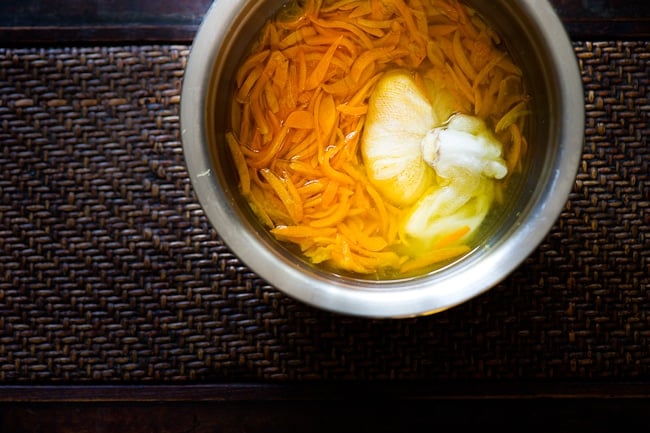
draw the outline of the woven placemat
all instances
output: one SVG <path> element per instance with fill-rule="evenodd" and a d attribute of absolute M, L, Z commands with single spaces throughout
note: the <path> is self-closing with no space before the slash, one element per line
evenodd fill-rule
<path fill-rule="evenodd" d="M 287 297 L 257 277 L 233 255 L 207 221 L 190 185 L 179 135 L 179 97 L 189 46 L 161 46 L 0 49 L 0 356 L 0 383 L 176 383 L 246 381 L 373 380 L 622 379 L 647 378 L 650 371 L 650 151 L 648 147 L 650 100 L 650 42 L 625 42 L 574 42 L 584 76 L 587 125 L 583 160 L 569 202 L 546 240 L 509 278 L 482 296 L 435 316 L 396 320 L 375 320 L 347 317 L 315 309 Z"/>

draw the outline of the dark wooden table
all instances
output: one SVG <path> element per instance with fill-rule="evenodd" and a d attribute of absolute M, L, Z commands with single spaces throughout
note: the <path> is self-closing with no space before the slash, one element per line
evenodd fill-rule
<path fill-rule="evenodd" d="M 421 427 L 429 429 L 474 427 L 518 431 L 629 431 L 650 426 L 650 378 L 643 367 L 627 375 L 615 366 L 590 376 L 579 363 L 571 364 L 576 377 L 525 376 L 525 380 L 493 377 L 452 377 L 421 380 L 414 374 L 410 380 L 394 380 L 389 377 L 367 380 L 351 371 L 352 380 L 318 377 L 314 380 L 263 380 L 236 372 L 210 381 L 188 375 L 180 378 L 145 378 L 139 381 L 99 375 L 78 380 L 83 374 L 67 370 L 51 381 L 44 366 L 16 379 L 0 381 L 0 432 L 14 433 L 25 432 L 257 432 L 406 431 Z M 137 0 L 91 1 L 65 0 L 51 1 L 0 2 L 0 40 L 7 48 L 56 49 L 63 54 L 67 48 L 181 44 L 188 46 L 210 2 L 206 0 Z M 590 44 L 605 41 L 646 41 L 650 34 L 650 3 L 643 0 L 552 0 L 572 39 Z M 0 374 L 10 372 L 17 361 L 8 353 L 0 353 L 6 363 Z M 6 280 L 0 275 L 0 305 L 5 300 L 5 290 L 17 280 Z M 309 316 L 312 324 L 326 317 L 298 309 L 293 318 Z M 244 328 L 255 321 L 246 322 L 245 312 L 260 314 L 244 308 L 237 317 Z M 648 112 L 647 88 L 635 90 L 646 103 L 639 108 Z M 273 298 L 273 308 L 292 308 L 283 298 Z M 625 101 L 602 100 L 602 110 Z M 169 192 L 154 190 L 153 194 L 164 203 Z M 598 105 L 597 96 L 587 93 L 586 102 Z M 156 165 L 152 171 L 161 176 L 171 176 Z M 12 108 L 18 111 L 31 104 L 26 100 Z M 639 287 L 639 298 L 646 298 L 648 287 Z M 647 116 L 642 114 L 642 130 L 647 131 Z M 601 132 L 598 125 L 590 125 L 592 135 Z M 80 113 L 87 113 L 81 100 L 77 106 Z M 641 328 L 640 338 L 643 343 L 648 331 Z M 648 203 L 647 191 L 639 203 Z M 31 350 L 39 351 L 36 338 Z M 331 320 L 345 328 L 347 322 Z M 358 334 L 365 342 L 373 337 Z M 634 277 L 647 283 L 647 276 Z M 635 349 L 645 354 L 647 346 Z M 178 180 L 181 189 L 188 184 Z M 507 353 L 508 346 L 497 349 Z M 403 337 L 406 345 L 411 336 Z M 153 182 L 145 179 L 145 187 Z"/>
<path fill-rule="evenodd" d="M 118 0 L 108 1 L 58 0 L 45 2 L 38 0 L 25 0 L 20 2 L 3 2 L 0 6 L 0 40 L 15 44 L 60 44 L 101 43 L 114 44 L 124 42 L 172 42 L 187 43 L 191 41 L 203 15 L 212 2 L 208 0 L 180 0 L 176 1 L 162 0 Z M 641 0 L 551 0 L 573 38 L 577 39 L 644 38 L 650 35 L 648 20 L 650 13 L 650 4 Z"/>

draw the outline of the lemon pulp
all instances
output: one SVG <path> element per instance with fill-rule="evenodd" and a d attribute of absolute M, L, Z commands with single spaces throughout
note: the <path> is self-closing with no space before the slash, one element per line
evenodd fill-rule
<path fill-rule="evenodd" d="M 445 113 L 445 107 L 432 106 L 431 101 L 446 99 L 428 96 L 408 71 L 394 70 L 384 74 L 377 84 L 370 98 L 366 122 L 361 146 L 363 159 L 369 179 L 387 201 L 408 211 L 401 229 L 405 242 L 417 243 L 423 248 L 429 248 L 439 238 L 465 226 L 469 227 L 468 233 L 459 242 L 472 234 L 486 216 L 494 197 L 494 181 L 505 177 L 507 173 L 506 164 L 502 157 L 502 146 L 482 120 L 470 115 L 454 113 L 447 119 L 440 119 L 436 113 Z"/>

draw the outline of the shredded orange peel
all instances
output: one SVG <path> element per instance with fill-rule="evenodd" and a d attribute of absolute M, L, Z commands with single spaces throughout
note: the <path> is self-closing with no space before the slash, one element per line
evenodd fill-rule
<path fill-rule="evenodd" d="M 298 245 L 304 255 L 315 263 L 326 263 L 337 269 L 363 274 L 408 275 L 468 253 L 468 226 L 441 235 L 434 248 L 421 254 L 410 253 L 400 233 L 400 223 L 406 211 L 386 201 L 369 180 L 363 168 L 359 148 L 369 99 L 376 83 L 388 69 L 400 68 L 412 71 L 418 83 L 442 83 L 455 111 L 475 115 L 494 127 L 497 138 L 502 142 L 509 173 L 517 171 L 527 146 L 523 131 L 527 103 L 522 91 L 521 71 L 499 47 L 499 37 L 470 9 L 453 0 L 306 0 L 288 4 L 278 16 L 265 25 L 258 40 L 236 73 L 236 85 L 231 112 L 231 130 L 225 136 L 239 177 L 241 190 L 260 219 L 278 239 Z"/>

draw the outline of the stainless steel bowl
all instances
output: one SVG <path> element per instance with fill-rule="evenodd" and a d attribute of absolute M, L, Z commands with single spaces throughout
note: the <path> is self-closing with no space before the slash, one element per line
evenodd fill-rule
<path fill-rule="evenodd" d="M 526 162 L 526 174 L 515 193 L 508 210 L 484 245 L 468 257 L 451 266 L 425 276 L 399 280 L 375 281 L 332 274 L 308 265 L 271 237 L 259 224 L 238 191 L 236 173 L 223 140 L 231 81 L 237 63 L 260 27 L 286 0 L 216 0 L 210 8 L 195 38 L 186 67 L 181 99 L 181 124 L 183 148 L 192 185 L 208 218 L 229 248 L 251 269 L 270 284 L 291 297 L 316 307 L 348 315 L 376 318 L 397 318 L 418 316 L 443 311 L 487 291 L 508 276 L 537 248 L 554 224 L 565 204 L 573 185 L 581 157 L 584 128 L 584 99 L 581 77 L 572 45 L 561 22 L 550 4 L 542 0 L 476 0 L 467 2 L 497 28 L 522 64 L 532 98 L 534 117 L 531 134 L 531 151 Z"/>

